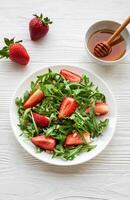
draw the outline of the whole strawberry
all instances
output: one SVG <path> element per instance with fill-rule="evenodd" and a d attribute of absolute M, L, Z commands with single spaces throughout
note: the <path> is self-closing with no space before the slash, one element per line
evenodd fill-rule
<path fill-rule="evenodd" d="M 27 51 L 23 45 L 19 43 L 23 41 L 19 41 L 15 42 L 14 39 L 14 38 L 9 40 L 8 38 L 4 38 L 4 43 L 5 41 L 6 46 L 1 49 L 0 52 L 0 58 L 5 58 L 3 57 L 9 58 L 13 61 L 21 65 L 27 65 L 30 59 L 29 55 L 28 55 Z"/>
<path fill-rule="evenodd" d="M 40 16 L 36 15 L 32 15 L 35 16 L 29 23 L 29 29 L 31 40 L 35 41 L 45 36 L 47 33 L 49 29 L 49 24 L 52 24 L 52 20 L 51 22 L 50 19 L 47 17 L 43 17 L 42 13 Z"/>

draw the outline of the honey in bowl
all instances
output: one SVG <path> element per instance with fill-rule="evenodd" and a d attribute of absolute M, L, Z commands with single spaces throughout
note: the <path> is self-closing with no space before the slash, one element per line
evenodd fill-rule
<path fill-rule="evenodd" d="M 111 51 L 107 56 L 99 58 L 106 61 L 112 61 L 120 59 L 125 53 L 126 51 L 126 43 L 123 37 L 122 36 L 118 36 L 111 44 Z M 103 41 L 107 41 L 113 33 L 115 31 L 110 30 L 102 29 L 104 30 L 100 30 L 96 32 L 91 35 L 88 41 L 88 47 L 91 53 L 94 54 L 94 49 L 97 43 L 99 43 Z"/>

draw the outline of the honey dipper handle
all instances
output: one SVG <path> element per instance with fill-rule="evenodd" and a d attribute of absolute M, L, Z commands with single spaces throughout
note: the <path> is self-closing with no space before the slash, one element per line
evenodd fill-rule
<path fill-rule="evenodd" d="M 124 24 L 120 25 L 110 38 L 107 40 L 107 44 L 109 44 L 110 45 L 113 40 L 121 33 L 119 32 L 123 32 L 122 31 L 130 22 L 130 16 L 122 23 Z"/>

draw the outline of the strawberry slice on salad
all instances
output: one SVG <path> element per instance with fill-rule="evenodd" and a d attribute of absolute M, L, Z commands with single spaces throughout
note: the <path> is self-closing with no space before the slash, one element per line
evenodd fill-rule
<path fill-rule="evenodd" d="M 94 108 L 94 113 L 98 116 L 104 115 L 108 113 L 109 111 L 108 105 L 106 103 L 102 102 L 97 102 Z M 90 107 L 86 108 L 85 112 L 88 113 L 90 112 Z"/>
<path fill-rule="evenodd" d="M 56 140 L 52 137 L 51 136 L 46 138 L 45 135 L 39 135 L 37 136 L 32 138 L 31 140 L 33 144 L 41 148 L 41 149 L 48 150 L 52 150 L 50 151 L 54 150 L 54 149 L 56 145 Z"/>
<path fill-rule="evenodd" d="M 75 99 L 71 97 L 65 97 L 62 102 L 61 104 L 59 113 L 58 118 L 61 119 L 65 117 L 71 116 L 75 111 L 77 107 L 77 103 Z"/>
<path fill-rule="evenodd" d="M 79 133 L 71 133 L 66 137 L 65 146 L 80 145 L 84 143 L 84 139 L 86 142 L 86 143 L 90 143 L 91 142 L 89 133 L 85 132 L 85 134 L 84 132 L 82 137 Z"/>
<path fill-rule="evenodd" d="M 35 106 L 39 103 L 40 103 L 40 102 L 44 97 L 44 93 L 39 89 L 37 89 L 27 100 L 24 104 L 23 107 L 26 108 L 31 108 Z"/>
<path fill-rule="evenodd" d="M 32 114 L 36 124 L 40 127 L 43 128 L 48 126 L 50 122 L 49 118 L 46 116 L 41 115 L 33 112 Z"/>
<path fill-rule="evenodd" d="M 72 82 L 79 82 L 77 83 L 81 82 L 81 77 L 78 75 L 72 72 L 65 69 L 63 69 L 60 71 L 60 75 L 64 77 L 66 79 Z"/>

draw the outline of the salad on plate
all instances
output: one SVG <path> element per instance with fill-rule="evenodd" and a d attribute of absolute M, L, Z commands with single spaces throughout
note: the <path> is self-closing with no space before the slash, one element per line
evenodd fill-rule
<path fill-rule="evenodd" d="M 109 112 L 108 103 L 107 105 L 105 95 L 90 81 L 88 75 L 84 74 L 80 76 L 72 72 L 65 69 L 60 70 L 60 73 L 56 73 L 49 68 L 47 73 L 39 75 L 36 80 L 30 83 L 30 89 L 24 93 L 23 97 L 16 97 L 16 104 L 18 109 L 19 121 L 18 125 L 21 130 L 21 134 L 31 141 L 34 146 L 34 149 L 38 152 L 46 151 L 47 153 L 52 154 L 52 158 L 57 157 L 67 160 L 72 160 L 79 154 L 83 152 L 87 152 L 91 151 L 96 148 L 95 139 L 99 137 L 103 134 L 109 123 L 109 119 L 103 117 Z"/>

